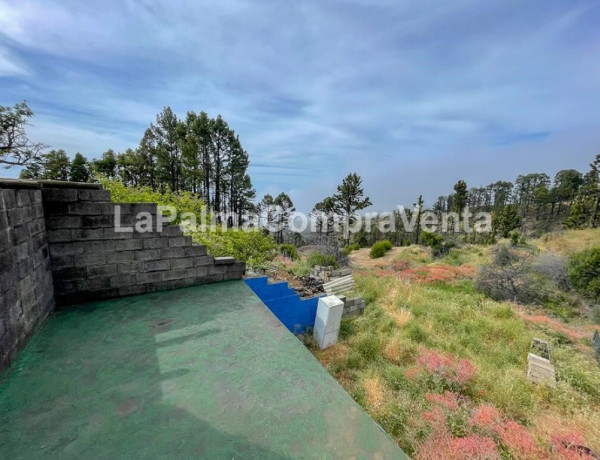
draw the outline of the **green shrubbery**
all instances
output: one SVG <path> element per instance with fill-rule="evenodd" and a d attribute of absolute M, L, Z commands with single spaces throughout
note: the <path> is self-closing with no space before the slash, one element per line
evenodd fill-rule
<path fill-rule="evenodd" d="M 442 235 L 430 232 L 421 232 L 421 243 L 422 245 L 430 247 L 432 251 L 432 255 L 435 257 L 441 257 L 447 254 L 450 250 L 456 246 L 454 242 L 447 242 Z"/>
<path fill-rule="evenodd" d="M 279 247 L 279 253 L 293 260 L 298 260 L 299 258 L 298 252 L 296 246 L 295 246 L 291 244 L 280 244 Z"/>
<path fill-rule="evenodd" d="M 313 267 L 317 265 L 320 266 L 332 266 L 337 269 L 339 265 L 335 255 L 326 255 L 319 252 L 313 252 L 308 256 L 307 261 L 309 267 Z"/>
<path fill-rule="evenodd" d="M 387 251 L 384 242 L 380 241 L 375 243 L 374 243 L 370 251 L 370 257 L 372 258 L 376 258 L 383 257 Z"/>
<path fill-rule="evenodd" d="M 102 185 L 104 189 L 110 191 L 112 202 L 117 203 L 156 203 L 160 206 L 170 206 L 174 207 L 177 213 L 177 217 L 172 223 L 177 224 L 182 223 L 182 215 L 189 212 L 195 216 L 197 225 L 207 224 L 210 219 L 210 215 L 206 210 L 206 206 L 203 200 L 197 195 L 188 191 L 172 192 L 169 189 L 164 192 L 155 191 L 151 188 L 146 186 L 128 186 L 118 180 L 100 176 L 96 178 Z"/>
<path fill-rule="evenodd" d="M 345 247 L 343 251 L 345 255 L 349 255 L 352 251 L 359 250 L 360 248 L 360 244 L 358 243 L 353 243 Z"/>
<path fill-rule="evenodd" d="M 274 258 L 277 253 L 277 246 L 274 240 L 271 236 L 265 236 L 261 231 L 249 231 L 229 229 L 224 231 L 220 230 L 208 232 L 197 232 L 192 235 L 194 242 L 206 245 L 211 255 L 218 256 L 231 256 L 238 260 L 246 262 L 249 266 L 256 267 L 261 267 Z"/>
<path fill-rule="evenodd" d="M 580 292 L 595 299 L 600 299 L 600 247 L 579 252 L 575 254 L 570 258 L 568 268 L 568 275 L 571 285 Z"/>

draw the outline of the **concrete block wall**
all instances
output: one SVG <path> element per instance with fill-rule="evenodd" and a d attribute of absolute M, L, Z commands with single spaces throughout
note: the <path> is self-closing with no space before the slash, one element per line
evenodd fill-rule
<path fill-rule="evenodd" d="M 69 187 L 61 183 L 61 188 L 50 185 L 43 186 L 42 197 L 53 273 L 56 304 L 60 306 L 94 300 L 118 297 L 187 286 L 242 278 L 246 265 L 231 258 L 216 258 L 207 254 L 205 246 L 192 244 L 191 238 L 183 235 L 180 226 L 163 226 L 161 232 L 157 231 L 157 205 L 136 203 L 126 204 L 114 204 L 110 202 L 110 192 L 97 188 Z M 153 231 L 142 233 L 134 231 L 118 233 L 115 229 L 115 206 L 119 206 L 119 223 L 121 227 L 133 227 L 140 212 L 149 213 L 154 223 Z"/>
<path fill-rule="evenodd" d="M 41 190 L 37 188 L 13 188 L 11 184 L 0 183 L 0 370 L 9 365 L 34 332 L 54 308 L 54 295 L 49 250 L 46 237 Z"/>

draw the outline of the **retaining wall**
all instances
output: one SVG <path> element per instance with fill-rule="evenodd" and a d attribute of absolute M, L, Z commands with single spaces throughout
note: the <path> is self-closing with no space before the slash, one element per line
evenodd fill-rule
<path fill-rule="evenodd" d="M 9 364 L 39 326 L 54 308 L 54 295 L 50 259 L 45 230 L 41 190 L 37 188 L 26 188 L 22 186 L 16 189 L 0 185 L 0 370 Z"/>

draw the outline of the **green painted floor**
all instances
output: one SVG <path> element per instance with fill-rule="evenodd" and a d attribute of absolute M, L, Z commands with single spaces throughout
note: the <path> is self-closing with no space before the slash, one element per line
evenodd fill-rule
<path fill-rule="evenodd" d="M 282 326 L 241 280 L 100 302 L 72 308 L 54 315 L 35 336 L 9 372 L 0 377 L 0 457 L 7 459 L 70 458 L 116 459 L 151 458 L 259 459 L 308 458 L 405 458 L 402 452 L 336 382 L 301 343 Z"/>

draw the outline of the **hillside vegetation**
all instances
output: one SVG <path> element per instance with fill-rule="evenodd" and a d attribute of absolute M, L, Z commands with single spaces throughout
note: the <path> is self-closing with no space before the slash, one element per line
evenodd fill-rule
<path fill-rule="evenodd" d="M 358 289 L 367 302 L 365 315 L 342 321 L 339 343 L 324 351 L 313 350 L 317 358 L 357 401 L 370 413 L 407 453 L 416 458 L 590 458 L 589 451 L 600 452 L 600 373 L 590 341 L 595 327 L 585 309 L 572 305 L 572 314 L 561 317 L 543 305 L 522 306 L 509 302 L 494 301 L 475 290 L 474 281 L 481 266 L 490 263 L 495 247 L 468 245 L 453 249 L 443 258 L 435 260 L 427 248 L 413 245 L 388 251 L 383 257 L 372 259 L 367 248 L 349 253 Z M 547 235 L 521 249 L 556 256 L 568 256 L 575 252 L 600 245 L 600 230 L 586 230 Z M 533 337 L 547 340 L 552 346 L 552 354 L 557 373 L 556 389 L 534 384 L 526 379 L 527 357 Z"/>

